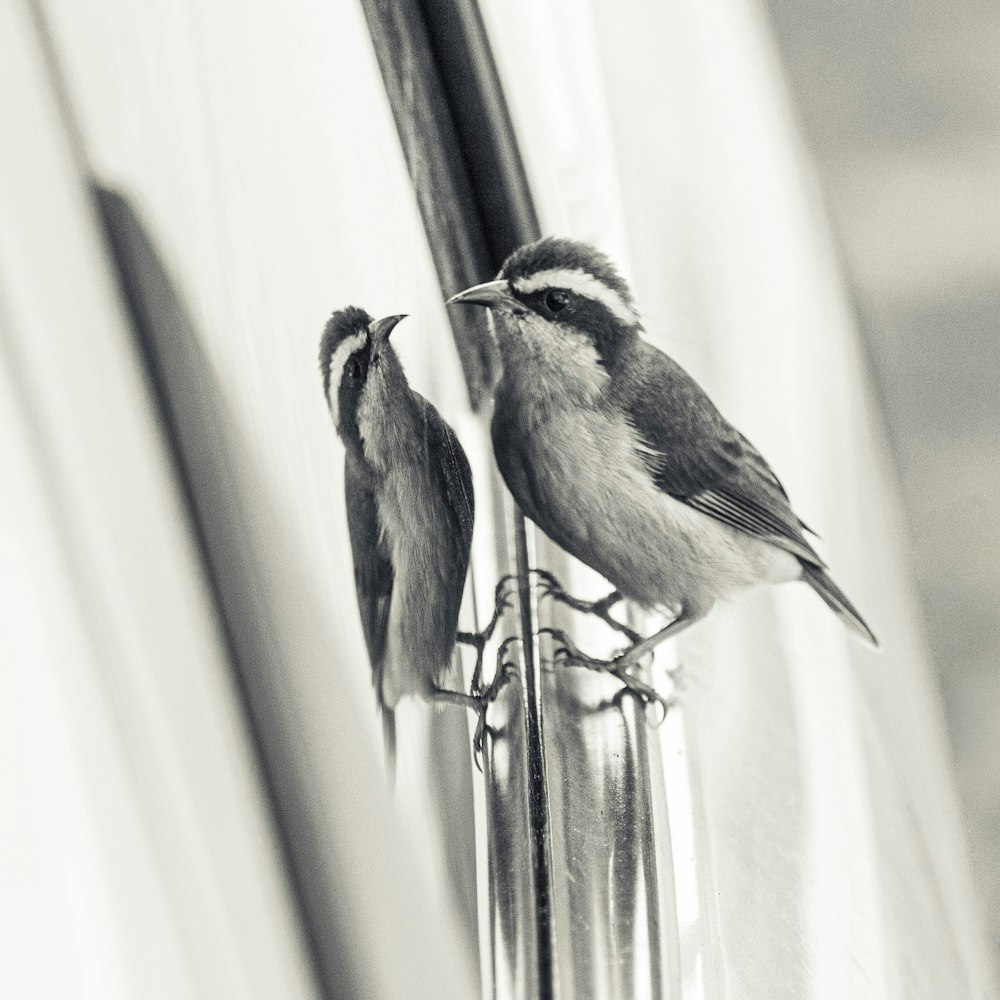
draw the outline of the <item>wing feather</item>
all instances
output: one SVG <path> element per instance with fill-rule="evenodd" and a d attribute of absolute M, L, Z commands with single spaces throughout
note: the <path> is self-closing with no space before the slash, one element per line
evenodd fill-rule
<path fill-rule="evenodd" d="M 456 552 L 465 554 L 464 559 L 467 565 L 471 545 L 475 513 L 475 498 L 470 465 L 465 451 L 452 428 L 448 425 L 435 408 L 422 397 L 418 397 L 423 405 L 429 457 L 433 471 L 454 520 Z"/>
<path fill-rule="evenodd" d="M 637 338 L 638 348 L 628 366 L 613 382 L 617 396 L 614 402 L 625 409 L 640 440 L 639 454 L 657 486 L 674 498 L 734 528 L 774 544 L 817 568 L 825 565 L 803 534 L 805 526 L 792 509 L 786 492 L 772 469 L 752 444 L 723 417 L 700 386 L 673 360 L 646 342 Z"/>
<path fill-rule="evenodd" d="M 448 526 L 447 530 L 449 561 L 447 568 L 450 585 L 446 589 L 451 601 L 445 612 L 452 626 L 456 629 L 470 557 L 475 515 L 475 500 L 470 464 L 458 437 L 432 404 L 418 394 L 414 394 L 421 409 L 427 460 L 437 494 L 443 498 Z"/>
<path fill-rule="evenodd" d="M 368 651 L 376 693 L 381 696 L 381 679 L 385 653 L 387 626 L 394 583 L 394 573 L 388 550 L 380 531 L 372 477 L 363 460 L 348 449 L 345 464 L 345 487 L 347 514 L 353 561 L 356 592 L 362 627 Z"/>

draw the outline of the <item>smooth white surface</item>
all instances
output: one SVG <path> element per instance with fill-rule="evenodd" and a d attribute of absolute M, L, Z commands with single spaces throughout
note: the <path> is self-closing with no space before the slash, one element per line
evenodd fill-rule
<path fill-rule="evenodd" d="M 182 942 L 165 897 L 124 754 L 100 684 L 100 663 L 61 558 L 45 491 L 35 472 L 32 444 L 8 364 L 9 354 L 0 355 L 0 460 L 4 468 L 21 470 L 5 486 L 0 538 L 1 665 L 0 744 L 0 871 L 5 893 L 0 911 L 0 988 L 4 995 L 43 998 L 77 996 L 90 998 L 196 997 Z M 155 969 L 157 981 L 150 985 L 144 978 Z M 5 346 L 10 330 L 0 333 Z"/>
<path fill-rule="evenodd" d="M 0 80 L 4 97 L 0 173 L 0 315 L 6 481 L 3 530 L 10 557 L 3 574 L 13 597 L 4 603 L 2 667 L 7 686 L 4 766 L 14 785 L 0 826 L 14 842 L 0 855 L 14 885 L 2 895 L 10 960 L 0 963 L 8 996 L 250 997 L 315 995 L 243 723 L 182 509 L 91 211 L 53 102 L 30 22 L 21 4 L 0 7 Z"/>
<path fill-rule="evenodd" d="M 293 554 L 305 568 L 310 594 L 284 593 L 272 646 L 288 674 L 279 679 L 298 728 L 292 752 L 312 784 L 306 819 L 323 854 L 315 877 L 333 897 L 345 948 L 376 996 L 468 996 L 472 990 L 454 920 L 442 906 L 441 855 L 418 836 L 405 837 L 376 760 L 375 714 L 358 626 L 342 505 L 341 465 L 315 359 L 322 326 L 333 307 L 356 301 L 379 314 L 402 312 L 393 300 L 440 302 L 360 12 L 353 7 L 318 4 L 287 11 L 283 5 L 80 5 L 55 2 L 46 6 L 86 147 L 102 182 L 120 185 L 134 202 L 188 302 L 242 439 L 249 443 L 267 489 L 252 529 L 278 516 L 295 552 L 271 552 L 276 565 Z M 145 894 L 86 866 L 81 877 L 113 900 L 107 953 L 127 955 L 128 972 L 107 974 L 110 990 L 123 976 L 129 996 L 311 996 L 313 984 L 238 706 L 131 338 L 110 282 L 97 230 L 54 110 L 29 21 L 19 6 L 5 5 L 3 12 L 4 155 L 0 173 L 0 278 L 6 328 L 15 338 L 25 405 L 36 411 L 47 452 L 31 448 L 66 521 L 64 562 L 77 571 L 68 586 L 97 642 L 96 658 L 111 706 L 117 759 L 81 755 L 78 765 L 95 781 L 105 781 L 104 768 L 125 767 L 133 780 L 121 808 L 138 812 L 145 844 L 127 827 L 109 841 L 122 856 L 134 849 L 154 868 Z M 82 895 L 83 919 L 100 918 L 100 898 Z M 94 719 L 74 702 L 68 725 L 89 726 Z M 89 807 L 110 824 L 119 816 L 102 802 Z M 303 605 L 325 609 L 312 621 L 299 620 Z M 87 662 L 80 652 L 65 667 L 80 672 Z M 265 551 L 275 540 L 258 535 L 250 540 Z M 56 600 L 43 581 L 37 601 Z"/>

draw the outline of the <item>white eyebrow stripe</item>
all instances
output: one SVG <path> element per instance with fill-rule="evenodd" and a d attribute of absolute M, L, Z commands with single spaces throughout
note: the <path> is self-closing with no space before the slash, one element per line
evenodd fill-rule
<path fill-rule="evenodd" d="M 329 370 L 330 375 L 328 401 L 335 424 L 339 427 L 339 407 L 338 402 L 339 390 L 346 364 L 350 357 L 357 351 L 364 346 L 367 340 L 367 332 L 360 332 L 344 339 L 337 347 L 331 356 Z"/>
<path fill-rule="evenodd" d="M 585 271 L 578 269 L 550 269 L 517 279 L 512 282 L 514 288 L 523 294 L 528 294 L 548 288 L 566 289 L 604 305 L 611 313 L 624 322 L 633 325 L 640 321 L 636 310 L 627 304 L 620 295 L 597 278 Z"/>

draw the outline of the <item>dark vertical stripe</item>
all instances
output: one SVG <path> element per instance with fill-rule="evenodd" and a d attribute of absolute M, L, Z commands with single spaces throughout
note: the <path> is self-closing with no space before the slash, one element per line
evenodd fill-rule
<path fill-rule="evenodd" d="M 247 494 L 238 483 L 250 483 L 246 490 L 257 499 L 267 492 L 236 440 L 236 433 L 192 321 L 150 238 L 126 197 L 93 183 L 91 190 L 128 311 L 186 508 L 226 649 L 270 808 L 286 874 L 292 888 L 309 957 L 323 997 L 333 1000 L 354 996 L 356 967 L 349 953 L 350 935 L 336 932 L 334 906 L 317 876 L 326 866 L 325 850 L 305 814 L 310 779 L 288 752 L 291 737 L 271 686 L 275 663 L 281 661 L 269 640 L 269 618 L 276 613 L 273 605 L 256 592 L 255 582 L 268 572 L 247 531 Z"/>
<path fill-rule="evenodd" d="M 441 81 L 420 10 L 411 0 L 362 0 L 365 13 L 442 291 L 447 296 L 483 280 L 498 268 L 485 235 L 486 221 L 480 213 L 477 196 L 465 169 L 461 143 L 444 98 Z M 486 318 L 483 310 L 456 311 L 450 318 L 472 404 L 477 409 L 493 385 L 499 364 L 497 349 L 486 332 Z"/>
<path fill-rule="evenodd" d="M 509 114 L 478 5 L 472 0 L 362 0 L 443 293 L 448 295 L 493 277 L 512 250 L 539 237 L 538 221 Z M 536 958 L 539 994 L 544 999 L 555 995 L 555 947 L 552 900 L 551 831 L 543 737 L 539 660 L 534 638 L 536 625 L 529 575 L 527 529 L 522 513 L 514 511 L 514 533 L 525 671 L 524 685 L 529 822 L 537 940 Z M 481 310 L 453 310 L 450 318 L 474 408 L 494 383 L 498 366 L 496 349 L 481 326 L 469 328 L 468 312 L 476 324 L 482 322 Z"/>
<path fill-rule="evenodd" d="M 221 415 L 221 394 L 211 392 L 208 378 L 192 389 L 189 371 L 207 371 L 203 357 L 193 358 L 198 348 L 194 328 L 150 240 L 126 198 L 93 182 L 84 138 L 42 4 L 37 0 L 26 0 L 74 162 L 82 182 L 90 182 L 89 192 L 136 338 L 179 489 L 183 497 L 218 624 L 245 713 L 248 734 L 269 804 L 276 836 L 317 988 L 329 1000 L 353 995 L 352 965 L 346 952 L 347 938 L 328 935 L 330 908 L 317 892 L 308 889 L 313 873 L 322 862 L 321 852 L 307 831 L 298 797 L 308 793 L 291 772 L 292 764 L 279 749 L 287 736 L 261 722 L 270 714 L 266 696 L 254 688 L 240 631 L 242 623 L 233 610 L 242 602 L 232 583 L 220 569 L 219 539 L 205 510 L 225 487 L 221 482 L 210 484 L 195 470 L 197 450 L 190 425 L 182 421 L 184 391 Z M 223 478 L 225 465 L 220 463 L 215 473 Z"/>
<path fill-rule="evenodd" d="M 458 135 L 470 185 L 483 222 L 484 236 L 492 256 L 489 278 L 498 271 L 504 259 L 517 247 L 540 237 L 539 226 L 514 131 L 477 3 L 451 0 L 420 0 L 429 40 L 442 83 L 442 91 Z"/>

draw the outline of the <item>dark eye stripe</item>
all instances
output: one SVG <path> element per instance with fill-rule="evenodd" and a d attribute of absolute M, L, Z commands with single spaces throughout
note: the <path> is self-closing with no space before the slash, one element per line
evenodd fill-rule
<path fill-rule="evenodd" d="M 634 327 L 638 322 L 638 316 L 632 305 L 615 290 L 593 275 L 585 271 L 577 269 L 550 269 L 513 280 L 513 288 L 523 295 L 527 295 L 555 290 L 567 291 L 602 305 L 619 321 Z"/>
<path fill-rule="evenodd" d="M 333 352 L 330 360 L 329 373 L 329 399 L 333 402 L 339 393 L 340 387 L 348 361 L 363 348 L 367 341 L 367 332 L 360 332 L 344 339 Z"/>

